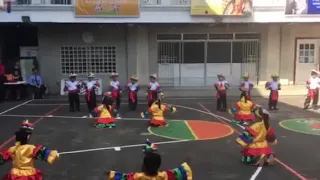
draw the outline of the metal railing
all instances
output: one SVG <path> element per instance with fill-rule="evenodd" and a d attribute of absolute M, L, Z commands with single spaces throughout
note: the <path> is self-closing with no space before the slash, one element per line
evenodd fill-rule
<path fill-rule="evenodd" d="M 13 5 L 50 5 L 48 6 L 53 5 L 71 5 L 73 4 L 73 0 L 15 0 L 14 2 L 13 0 Z"/>

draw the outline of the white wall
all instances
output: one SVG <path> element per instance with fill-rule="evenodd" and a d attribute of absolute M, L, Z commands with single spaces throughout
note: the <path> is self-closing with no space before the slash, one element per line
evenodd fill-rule
<path fill-rule="evenodd" d="M 126 35 L 124 27 L 118 27 L 114 25 L 109 26 L 105 25 L 89 24 L 47 24 L 45 25 L 39 25 L 38 35 L 39 41 L 39 56 L 40 70 L 45 82 L 49 87 L 51 92 L 56 93 L 60 91 L 57 84 L 62 78 L 66 78 L 66 76 L 62 74 L 61 70 L 60 57 L 60 46 L 86 46 L 87 44 L 82 39 L 82 32 L 92 32 L 94 38 L 94 42 L 89 45 L 101 46 L 110 45 L 116 45 L 116 50 L 117 70 L 120 75 L 119 79 L 122 82 L 127 82 L 128 75 L 126 69 L 127 64 Z M 101 75 L 97 75 L 97 78 L 101 78 L 103 80 L 104 88 L 107 88 L 107 83 L 109 82 L 109 78 L 108 74 L 103 74 Z M 87 75 L 83 75 L 84 77 Z"/>

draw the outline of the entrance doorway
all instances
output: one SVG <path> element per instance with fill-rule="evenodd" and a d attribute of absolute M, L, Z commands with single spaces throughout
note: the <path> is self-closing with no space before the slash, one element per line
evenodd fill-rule
<path fill-rule="evenodd" d="M 2 55 L 2 63 L 7 67 L 6 69 L 7 71 L 11 71 L 11 67 L 12 68 L 16 62 L 20 60 L 20 47 L 27 46 L 38 46 L 38 35 L 37 26 L 32 25 L 28 24 L 23 24 L 19 23 L 21 24 L 5 24 L 0 27 L 3 28 L 4 32 L 4 36 L 2 50 L 3 54 Z"/>
<path fill-rule="evenodd" d="M 320 39 L 299 39 L 297 40 L 296 49 L 296 59 L 295 80 L 295 84 L 305 84 L 305 81 L 309 78 L 311 69 L 319 70 L 319 61 L 320 55 L 319 57 L 320 43 Z"/>

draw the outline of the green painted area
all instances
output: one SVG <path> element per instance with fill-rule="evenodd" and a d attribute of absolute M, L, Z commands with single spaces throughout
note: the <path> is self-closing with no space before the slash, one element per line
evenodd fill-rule
<path fill-rule="evenodd" d="M 287 120 L 280 122 L 280 125 L 285 128 L 293 131 L 307 134 L 316 135 L 320 136 L 320 120 L 314 119 L 293 119 L 291 120 Z"/>
<path fill-rule="evenodd" d="M 194 140 L 195 138 L 192 134 L 188 127 L 185 123 L 184 121 L 170 121 L 166 127 L 150 127 L 151 132 L 157 135 L 168 138 L 175 139 L 181 139 Z"/>

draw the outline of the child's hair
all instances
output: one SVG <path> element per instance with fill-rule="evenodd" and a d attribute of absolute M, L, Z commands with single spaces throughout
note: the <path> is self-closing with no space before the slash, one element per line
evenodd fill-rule
<path fill-rule="evenodd" d="M 113 102 L 111 98 L 112 97 L 106 96 L 103 98 L 102 104 L 105 105 L 108 110 L 111 108 L 109 106 L 113 104 Z"/>
<path fill-rule="evenodd" d="M 247 92 L 242 92 L 240 96 L 240 99 L 244 98 L 245 102 L 246 104 L 248 99 Z"/>
<path fill-rule="evenodd" d="M 15 136 L 16 142 L 19 142 L 21 146 L 22 145 L 27 144 L 28 142 L 28 136 L 32 134 L 31 130 L 29 130 L 25 128 L 20 128 L 19 131 L 15 132 Z"/>
<path fill-rule="evenodd" d="M 161 158 L 160 154 L 152 152 L 145 152 L 145 156 L 144 156 L 142 168 L 142 172 L 149 176 L 156 176 L 161 165 Z"/>
<path fill-rule="evenodd" d="M 259 108 L 256 110 L 260 117 L 257 117 L 262 120 L 264 124 L 267 131 L 268 131 L 268 130 L 270 126 L 269 121 L 269 117 L 268 113 L 264 112 L 265 111 L 261 108 Z"/>

